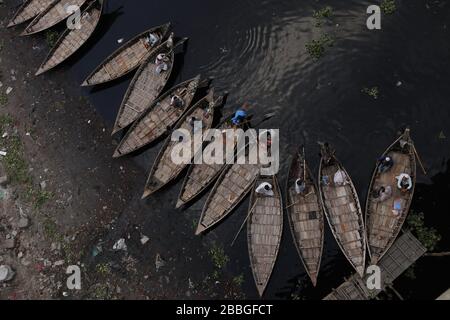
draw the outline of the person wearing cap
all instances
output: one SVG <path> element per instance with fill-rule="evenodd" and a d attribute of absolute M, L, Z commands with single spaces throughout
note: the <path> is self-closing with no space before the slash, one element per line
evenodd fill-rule
<path fill-rule="evenodd" d="M 384 156 L 377 160 L 379 161 L 378 172 L 379 174 L 384 173 L 388 171 L 393 167 L 394 163 L 393 159 L 389 156 Z"/>
<path fill-rule="evenodd" d="M 304 180 L 299 178 L 295 182 L 295 192 L 298 194 L 304 194 L 306 190 L 306 184 Z"/>
<path fill-rule="evenodd" d="M 273 197 L 274 196 L 273 187 L 270 183 L 266 182 L 262 183 L 256 188 L 256 193 L 261 194 L 265 196 Z"/>

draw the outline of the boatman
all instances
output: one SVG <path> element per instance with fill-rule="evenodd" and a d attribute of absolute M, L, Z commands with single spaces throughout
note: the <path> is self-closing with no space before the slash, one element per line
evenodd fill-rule
<path fill-rule="evenodd" d="M 379 164 L 378 169 L 378 173 L 380 174 L 384 173 L 388 171 L 393 167 L 394 163 L 393 159 L 389 156 L 384 156 L 378 159 Z"/>
<path fill-rule="evenodd" d="M 242 125 L 246 120 L 248 115 L 246 111 L 250 108 L 250 104 L 246 102 L 246 103 L 243 104 L 241 108 L 240 108 L 236 111 L 234 116 L 231 120 L 233 125 L 238 126 Z"/>
<path fill-rule="evenodd" d="M 396 177 L 397 181 L 397 186 L 402 192 L 406 192 L 410 190 L 413 186 L 412 179 L 410 175 L 406 173 L 403 173 Z"/>
<path fill-rule="evenodd" d="M 183 99 L 182 99 L 177 95 L 173 95 L 171 99 L 170 106 L 172 106 L 180 109 L 184 107 L 184 103 Z"/>
<path fill-rule="evenodd" d="M 270 183 L 266 182 L 262 182 L 256 189 L 255 192 L 259 194 L 261 194 L 265 196 L 272 197 L 274 196 L 273 187 Z"/>
<path fill-rule="evenodd" d="M 158 53 L 155 63 L 156 67 L 156 71 L 159 75 L 160 74 L 164 71 L 167 71 L 168 69 L 168 65 L 169 59 L 166 54 L 162 53 L 160 53 L 159 55 Z"/>
<path fill-rule="evenodd" d="M 306 184 L 304 180 L 300 178 L 295 181 L 295 190 L 297 194 L 304 194 L 306 190 Z"/>

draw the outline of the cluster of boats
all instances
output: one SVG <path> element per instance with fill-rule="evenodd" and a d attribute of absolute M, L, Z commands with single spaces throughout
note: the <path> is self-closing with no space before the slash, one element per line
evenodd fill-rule
<path fill-rule="evenodd" d="M 369 188 L 364 214 L 355 188 L 350 176 L 336 156 L 334 150 L 327 144 L 322 144 L 318 178 L 312 173 L 307 163 L 304 150 L 300 150 L 294 155 L 289 171 L 284 198 L 276 176 L 261 176 L 259 164 L 190 164 L 173 163 L 172 152 L 176 143 L 168 136 L 151 169 L 145 186 L 144 199 L 175 180 L 187 169 L 187 174 L 182 185 L 177 204 L 177 209 L 190 204 L 208 189 L 212 187 L 201 214 L 196 232 L 197 235 L 204 233 L 225 219 L 251 193 L 250 205 L 246 219 L 249 254 L 255 281 L 259 294 L 263 294 L 271 276 L 278 254 L 282 236 L 284 211 L 286 210 L 291 232 L 300 258 L 313 284 L 317 283 L 323 251 L 325 218 L 343 253 L 359 275 L 364 276 L 367 250 L 373 265 L 377 263 L 391 246 L 398 235 L 406 218 L 413 197 L 416 178 L 416 151 L 408 129 L 382 154 L 381 162 L 377 163 Z M 178 129 L 192 130 L 192 120 L 201 121 L 204 130 L 214 127 L 217 112 L 224 103 L 224 96 L 215 96 L 214 89 L 210 89 L 203 98 L 195 100 L 200 88 L 209 88 L 210 81 L 199 76 L 181 83 L 163 93 L 172 71 L 175 58 L 174 49 L 185 42 L 186 38 L 176 41 L 168 23 L 150 29 L 132 38 L 103 61 L 83 82 L 82 86 L 91 86 L 111 81 L 137 70 L 124 97 L 114 126 L 113 133 L 129 128 L 114 153 L 115 158 L 130 154 L 152 143 Z M 70 14 L 64 9 L 67 4 L 75 4 L 84 8 L 81 15 L 80 28 L 66 28 L 36 73 L 41 74 L 57 66 L 77 51 L 93 33 L 102 15 L 104 0 L 26 0 L 10 22 L 9 27 L 33 19 L 22 34 L 28 35 L 47 29 L 68 18 Z M 237 127 L 230 120 L 230 115 L 216 126 L 222 130 Z M 258 192 L 258 187 L 263 185 L 270 186 L 270 195 Z M 407 187 L 403 186 L 405 176 Z"/>

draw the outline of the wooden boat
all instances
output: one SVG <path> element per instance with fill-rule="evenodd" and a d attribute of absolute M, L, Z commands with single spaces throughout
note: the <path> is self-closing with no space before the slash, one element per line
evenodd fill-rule
<path fill-rule="evenodd" d="M 181 143 L 177 141 L 172 141 L 172 137 L 168 137 L 156 159 L 151 170 L 146 184 L 144 193 L 142 198 L 146 198 L 166 185 L 178 177 L 188 164 L 182 163 L 178 164 L 174 162 L 172 156 L 175 147 Z M 215 99 L 214 94 L 214 90 L 210 90 L 208 94 L 191 108 L 178 122 L 174 130 L 187 130 L 192 133 L 193 129 L 190 121 L 194 116 L 197 121 L 202 121 L 203 129 L 204 131 L 212 127 L 215 109 L 222 101 L 222 97 Z M 191 150 L 195 150 L 194 139 L 191 138 Z M 194 155 L 190 158 L 193 159 Z"/>
<path fill-rule="evenodd" d="M 306 162 L 304 152 L 299 152 L 294 156 L 289 170 L 286 191 L 288 219 L 295 246 L 307 273 L 309 276 L 314 286 L 316 286 L 323 252 L 324 234 L 324 213 L 318 189 L 316 185 L 312 174 Z M 305 182 L 306 190 L 302 193 L 297 193 L 296 188 L 297 178 Z"/>
<path fill-rule="evenodd" d="M 167 41 L 156 48 L 142 63 L 130 84 L 121 104 L 112 134 L 114 134 L 128 126 L 136 120 L 147 109 L 151 107 L 164 88 L 172 72 L 175 57 L 174 52 L 174 48 L 182 44 L 186 39 L 182 40 L 173 45 L 173 33 Z M 156 59 L 159 54 L 164 54 L 168 57 L 167 70 L 157 74 L 157 68 Z"/>
<path fill-rule="evenodd" d="M 394 242 L 398 235 L 407 217 L 414 193 L 416 181 L 416 167 L 415 148 L 410 136 L 410 130 L 408 129 L 383 153 L 383 157 L 388 156 L 393 159 L 394 165 L 389 171 L 379 174 L 377 165 L 374 171 L 367 196 L 366 207 L 366 223 L 368 248 L 372 264 L 377 264 Z M 403 173 L 410 174 L 413 184 L 412 188 L 407 192 L 403 192 L 398 189 L 396 177 Z M 393 192 L 392 197 L 380 203 L 374 196 L 378 188 L 382 187 L 391 186 Z M 393 213 L 394 203 L 395 200 L 400 200 L 402 204 L 402 211 L 397 215 Z"/>
<path fill-rule="evenodd" d="M 74 13 L 66 9 L 70 6 L 77 6 L 81 8 L 87 0 L 59 0 L 51 3 L 47 8 L 34 18 L 30 24 L 24 30 L 21 35 L 24 36 L 31 35 L 45 30 L 54 26 L 65 19 L 72 15 Z"/>
<path fill-rule="evenodd" d="M 41 74 L 55 67 L 64 61 L 77 51 L 90 37 L 93 33 L 99 22 L 102 14 L 104 0 L 93 0 L 83 12 L 80 19 L 81 29 L 66 29 L 51 50 L 37 72 L 36 71 L 36 76 Z"/>
<path fill-rule="evenodd" d="M 191 164 L 180 191 L 176 208 L 180 208 L 195 199 L 213 184 L 220 175 L 227 167 L 226 161 L 227 157 L 226 150 L 224 150 L 223 153 L 224 160 L 222 164 L 215 163 L 211 164 L 206 163 L 196 164 Z M 218 129 L 221 130 L 232 129 L 233 126 L 230 120 L 231 116 L 226 116 L 224 121 L 219 125 Z"/>
<path fill-rule="evenodd" d="M 86 79 L 82 84 L 82 86 L 91 86 L 108 82 L 121 77 L 138 68 L 142 62 L 166 37 L 170 28 L 170 23 L 169 23 L 152 28 L 134 37 L 118 49 L 101 63 Z M 150 33 L 158 35 L 159 39 L 153 46 L 149 45 L 146 39 L 147 39 Z"/>
<path fill-rule="evenodd" d="M 116 149 L 113 157 L 117 158 L 138 150 L 151 143 L 168 132 L 184 114 L 189 108 L 197 90 L 201 86 L 200 81 L 200 75 L 195 78 L 184 82 L 176 86 L 168 91 L 155 101 L 136 121 L 131 127 Z M 175 94 L 183 100 L 184 104 L 182 108 L 176 107 L 171 105 L 171 99 Z"/>
<path fill-rule="evenodd" d="M 257 164 L 241 164 L 235 163 L 222 172 L 215 184 L 206 201 L 200 218 L 196 232 L 197 236 L 219 223 L 233 211 L 237 206 L 248 194 L 250 192 L 255 180 L 260 172 L 260 166 Z"/>
<path fill-rule="evenodd" d="M 319 188 L 324 210 L 332 232 L 337 242 L 347 259 L 361 277 L 363 276 L 365 271 L 366 243 L 363 217 L 357 192 L 353 183 L 350 177 L 345 169 L 334 154 L 334 150 L 326 144 L 322 144 L 321 149 L 321 159 L 319 171 Z M 338 172 L 343 172 L 346 178 L 346 183 L 343 185 L 337 185 L 334 181 L 335 174 Z M 328 183 L 323 182 L 327 179 Z"/>
<path fill-rule="evenodd" d="M 52 4 L 55 0 L 25 0 L 13 17 L 10 21 L 7 27 L 9 28 L 23 23 L 35 17 L 45 10 L 48 6 Z"/>
<path fill-rule="evenodd" d="M 281 193 L 276 176 L 270 177 L 259 177 L 253 186 L 253 190 L 250 201 L 249 216 L 247 226 L 247 235 L 249 255 L 255 283 L 260 296 L 262 296 L 270 279 L 278 254 L 280 246 L 283 228 L 283 209 Z M 270 183 L 273 187 L 274 196 L 267 196 L 259 194 L 255 192 L 256 188 L 263 183 Z"/>

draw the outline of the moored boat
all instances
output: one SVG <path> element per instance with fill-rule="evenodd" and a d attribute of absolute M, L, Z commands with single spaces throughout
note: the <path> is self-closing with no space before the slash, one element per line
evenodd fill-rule
<path fill-rule="evenodd" d="M 262 296 L 267 286 L 274 268 L 277 259 L 280 246 L 283 228 L 283 209 L 281 193 L 276 176 L 266 177 L 259 176 L 255 182 L 250 200 L 248 216 L 247 233 L 249 256 L 255 283 L 260 296 Z M 272 194 L 268 195 L 257 193 L 256 190 L 261 184 L 268 184 L 272 186 Z"/>
<path fill-rule="evenodd" d="M 9 28 L 23 23 L 35 17 L 45 10 L 48 6 L 52 4 L 55 0 L 25 0 L 20 7 L 16 12 L 13 17 L 9 22 L 7 27 Z"/>
<path fill-rule="evenodd" d="M 174 148 L 181 142 L 172 140 L 172 137 L 168 137 L 156 159 L 155 160 L 146 183 L 144 193 L 142 198 L 146 198 L 166 185 L 178 177 L 188 164 L 184 163 L 176 163 L 173 158 Z M 193 120 L 194 118 L 196 123 L 201 121 L 203 131 L 212 127 L 215 111 L 222 101 L 222 97 L 216 98 L 214 96 L 214 90 L 210 90 L 206 97 L 205 97 L 198 102 L 181 118 L 173 130 L 185 130 L 192 133 L 196 130 L 193 126 Z M 191 139 L 190 150 L 195 150 L 195 139 Z M 190 159 L 194 158 L 193 154 Z"/>
<path fill-rule="evenodd" d="M 248 163 L 244 164 L 235 163 L 222 172 L 215 184 L 206 201 L 200 218 L 196 232 L 196 235 L 200 235 L 220 222 L 232 212 L 250 192 L 255 180 L 260 172 L 260 166 L 257 164 L 252 164 Z"/>
<path fill-rule="evenodd" d="M 408 128 L 404 133 L 389 146 L 380 159 L 384 159 L 388 156 L 392 161 L 392 166 L 386 171 L 380 169 L 380 163 L 378 163 L 375 169 L 369 186 L 366 204 L 366 225 L 368 249 L 372 264 L 377 264 L 393 244 L 399 234 L 408 214 L 410 208 L 414 193 L 416 181 L 416 161 L 414 144 L 410 136 L 410 131 Z M 411 179 L 411 186 L 409 190 L 402 191 L 398 187 L 397 177 L 403 174 L 407 174 Z M 391 191 L 385 196 L 380 196 L 380 187 L 385 191 Z"/>
<path fill-rule="evenodd" d="M 134 76 L 122 101 L 113 130 L 113 134 L 125 128 L 135 121 L 147 109 L 151 107 L 164 88 L 171 74 L 173 68 L 175 56 L 174 52 L 174 48 L 182 44 L 186 39 L 181 40 L 174 44 L 173 35 L 172 33 L 168 40 L 163 43 L 159 46 L 144 60 Z M 165 61 L 160 63 L 157 57 L 164 57 Z M 164 69 L 159 65 L 162 63 L 165 65 Z"/>
<path fill-rule="evenodd" d="M 69 8 L 75 7 L 81 8 L 87 0 L 58 0 L 51 3 L 47 8 L 34 18 L 21 34 L 23 36 L 31 35 L 45 30 L 50 28 L 61 22 L 73 14 L 73 11 L 69 10 Z"/>
<path fill-rule="evenodd" d="M 191 202 L 199 196 L 214 183 L 214 182 L 227 167 L 227 150 L 223 150 L 223 163 L 209 163 L 191 164 L 188 171 L 181 188 L 176 207 L 179 208 Z M 233 129 L 234 127 L 230 119 L 232 116 L 226 116 L 224 121 L 219 125 L 218 129 L 221 130 Z M 233 151 L 233 157 L 234 155 L 234 149 Z"/>
<path fill-rule="evenodd" d="M 190 107 L 193 99 L 197 91 L 201 84 L 200 75 L 195 78 L 184 82 L 169 90 L 154 102 L 135 122 L 128 131 L 116 149 L 113 157 L 116 158 L 123 156 L 138 150 L 150 144 L 171 130 L 176 123 Z M 183 102 L 183 106 L 177 106 L 172 103 L 172 98 L 175 96 L 179 97 Z"/>
<path fill-rule="evenodd" d="M 152 51 L 161 44 L 168 34 L 170 27 L 170 23 L 169 23 L 152 28 L 134 37 L 119 48 L 102 62 L 86 79 L 82 84 L 82 86 L 92 86 L 108 82 L 119 78 L 135 70 Z M 152 44 L 150 41 L 150 35 L 155 35 L 158 39 Z"/>
<path fill-rule="evenodd" d="M 102 13 L 104 0 L 93 0 L 80 16 L 80 29 L 67 29 L 60 37 L 45 59 L 36 73 L 36 76 L 41 74 L 55 67 L 67 59 L 77 51 L 91 36 L 99 23 Z"/>
<path fill-rule="evenodd" d="M 319 189 L 326 216 L 332 232 L 339 246 L 347 259 L 361 277 L 364 275 L 366 251 L 366 242 L 363 216 L 359 200 L 356 189 L 350 177 L 345 169 L 336 157 L 331 147 L 326 143 L 321 145 L 321 159 L 319 171 Z"/>
<path fill-rule="evenodd" d="M 306 162 L 304 151 L 298 151 L 293 158 L 289 170 L 286 191 L 286 205 L 289 224 L 296 248 L 306 271 L 310 278 L 314 286 L 316 286 L 323 252 L 324 234 L 324 213 L 318 189 L 316 185 L 312 174 Z"/>

